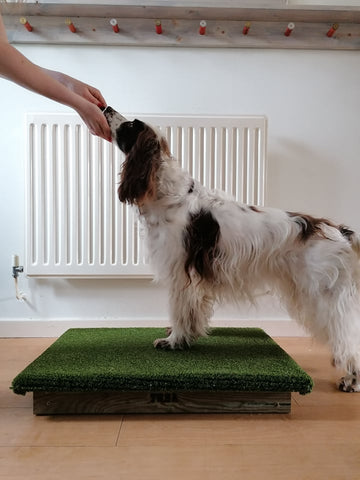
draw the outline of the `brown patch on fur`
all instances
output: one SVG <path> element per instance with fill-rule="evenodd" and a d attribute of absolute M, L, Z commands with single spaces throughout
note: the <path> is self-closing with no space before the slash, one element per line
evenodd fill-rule
<path fill-rule="evenodd" d="M 288 216 L 294 220 L 301 228 L 300 237 L 301 241 L 305 242 L 306 241 L 313 236 L 317 235 L 325 238 L 325 235 L 321 227 L 322 225 L 326 225 L 331 227 L 338 228 L 337 226 L 327 219 L 323 218 L 316 218 L 309 215 L 293 212 L 287 212 Z"/>
<path fill-rule="evenodd" d="M 249 210 L 250 209 L 255 212 L 258 213 L 262 213 L 261 210 L 260 211 L 257 207 L 253 206 L 249 206 Z"/>
<path fill-rule="evenodd" d="M 161 137 L 160 142 L 160 146 L 161 150 L 166 156 L 170 157 L 171 155 L 170 149 L 167 141 L 165 137 Z"/>
<path fill-rule="evenodd" d="M 136 204 L 143 203 L 146 198 L 153 197 L 156 193 L 156 173 L 159 167 L 161 159 L 160 152 L 160 144 L 154 131 L 149 127 L 145 125 L 145 129 L 141 131 L 133 147 L 127 155 L 120 174 L 120 185 L 118 189 L 118 195 L 121 202 L 126 202 L 130 204 Z"/>
<path fill-rule="evenodd" d="M 213 261 L 216 255 L 218 242 L 220 234 L 220 228 L 218 223 L 213 217 L 211 212 L 203 210 L 191 215 L 189 224 L 188 224 L 184 233 L 184 246 L 187 254 L 187 258 L 185 264 L 185 271 L 191 283 L 191 279 L 190 272 L 194 268 L 200 277 L 200 281 L 204 279 L 210 281 L 214 279 Z"/>

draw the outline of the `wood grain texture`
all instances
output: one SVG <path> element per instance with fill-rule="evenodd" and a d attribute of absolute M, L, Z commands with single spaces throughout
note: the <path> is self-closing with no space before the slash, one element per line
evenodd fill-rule
<path fill-rule="evenodd" d="M 312 11 L 310 15 L 305 15 L 303 11 L 298 12 L 291 10 L 283 11 L 263 10 L 256 12 L 230 15 L 226 18 L 222 15 L 216 16 L 213 11 L 196 18 L 173 15 L 161 16 L 161 12 L 155 12 L 149 17 L 134 17 L 121 15 L 118 19 L 119 33 L 114 33 L 109 22 L 115 13 L 110 16 L 90 16 L 88 11 L 85 16 L 72 17 L 77 32 L 73 34 L 65 24 L 64 17 L 55 15 L 40 15 L 28 14 L 27 19 L 33 28 L 33 32 L 29 32 L 20 24 L 18 15 L 5 15 L 4 19 L 10 43 L 43 44 L 89 45 L 164 47 L 223 48 L 301 49 L 348 50 L 360 50 L 360 12 L 333 12 L 326 18 L 322 12 Z M 207 20 L 206 35 L 199 35 L 199 23 L 203 19 Z M 161 18 L 163 34 L 158 35 L 155 30 L 155 22 L 156 18 Z M 284 34 L 289 22 L 295 22 L 295 29 L 287 38 Z M 326 35 L 333 23 L 338 23 L 339 27 L 331 38 Z M 243 29 L 246 21 L 252 21 L 248 35 L 243 35 Z"/>
<path fill-rule="evenodd" d="M 292 394 L 292 409 L 290 414 L 270 415 L 235 414 L 154 414 L 33 416 L 31 396 L 14 395 L 9 389 L 13 376 L 53 343 L 54 339 L 36 338 L 0 339 L 0 477 L 9 480 L 61 480 L 65 478 L 127 480 L 157 480 L 161 478 L 196 480 L 237 480 L 242 479 L 265 480 L 359 480 L 360 465 L 360 394 L 350 394 L 338 391 L 334 385 L 341 373 L 332 367 L 330 351 L 309 338 L 277 338 L 275 340 L 313 377 L 316 385 L 311 395 Z"/>
<path fill-rule="evenodd" d="M 313 22 L 360 22 L 360 7 L 353 6 L 343 7 L 340 0 L 338 6 L 294 5 L 285 5 L 285 2 L 268 2 L 252 0 L 242 1 L 240 6 L 235 7 L 233 2 L 217 2 L 206 2 L 198 1 L 192 5 L 185 2 L 164 1 L 140 3 L 128 1 L 118 1 L 116 5 L 103 4 L 94 2 L 87 4 L 64 4 L 60 2 L 48 4 L 44 2 L 36 2 L 29 4 L 20 2 L 14 3 L 1 3 L 1 9 L 4 15 L 23 15 L 75 17 L 100 17 L 143 18 L 152 19 L 156 18 L 167 19 L 223 20 L 256 21 L 286 21 Z"/>
<path fill-rule="evenodd" d="M 41 392 L 33 392 L 33 413 L 38 415 L 73 414 L 114 414 L 137 413 L 289 413 L 291 409 L 291 392 L 285 392 L 190 392 Z"/>

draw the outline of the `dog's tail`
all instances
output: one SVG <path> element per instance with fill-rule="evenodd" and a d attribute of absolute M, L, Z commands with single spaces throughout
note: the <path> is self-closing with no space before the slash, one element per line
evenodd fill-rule
<path fill-rule="evenodd" d="M 360 234 L 357 233 L 344 226 L 340 226 L 339 229 L 341 233 L 350 243 L 352 248 L 359 258 L 360 260 Z"/>

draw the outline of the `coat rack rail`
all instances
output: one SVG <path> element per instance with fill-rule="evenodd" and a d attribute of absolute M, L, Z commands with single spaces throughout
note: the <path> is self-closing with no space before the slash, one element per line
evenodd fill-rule
<path fill-rule="evenodd" d="M 5 15 L 4 18 L 10 42 L 14 43 L 41 44 L 109 45 L 130 46 L 175 47 L 240 48 L 311 49 L 356 50 L 360 49 L 360 23 L 295 22 L 289 13 L 288 21 L 261 21 L 237 20 L 189 19 L 100 17 L 91 16 L 71 17 L 35 15 L 29 16 Z"/>

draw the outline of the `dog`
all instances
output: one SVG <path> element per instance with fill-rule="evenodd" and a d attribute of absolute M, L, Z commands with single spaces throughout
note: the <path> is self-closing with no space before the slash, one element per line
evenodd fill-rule
<path fill-rule="evenodd" d="M 136 207 L 146 229 L 149 257 L 155 270 L 156 278 L 168 285 L 171 320 L 171 326 L 167 337 L 155 340 L 154 347 L 164 349 L 182 349 L 207 333 L 215 302 L 236 301 L 249 301 L 255 303 L 256 292 L 270 287 L 293 318 L 317 339 L 329 344 L 336 366 L 346 371 L 346 375 L 339 380 L 338 389 L 348 392 L 360 392 L 360 235 L 342 225 L 337 225 L 328 219 L 272 208 L 257 207 L 239 203 L 220 192 L 207 189 L 183 170 L 171 154 L 166 139 L 152 127 L 137 119 L 130 121 L 108 106 L 104 113 L 111 129 L 113 141 L 126 156 L 121 169 L 118 193 L 120 201 Z"/>

